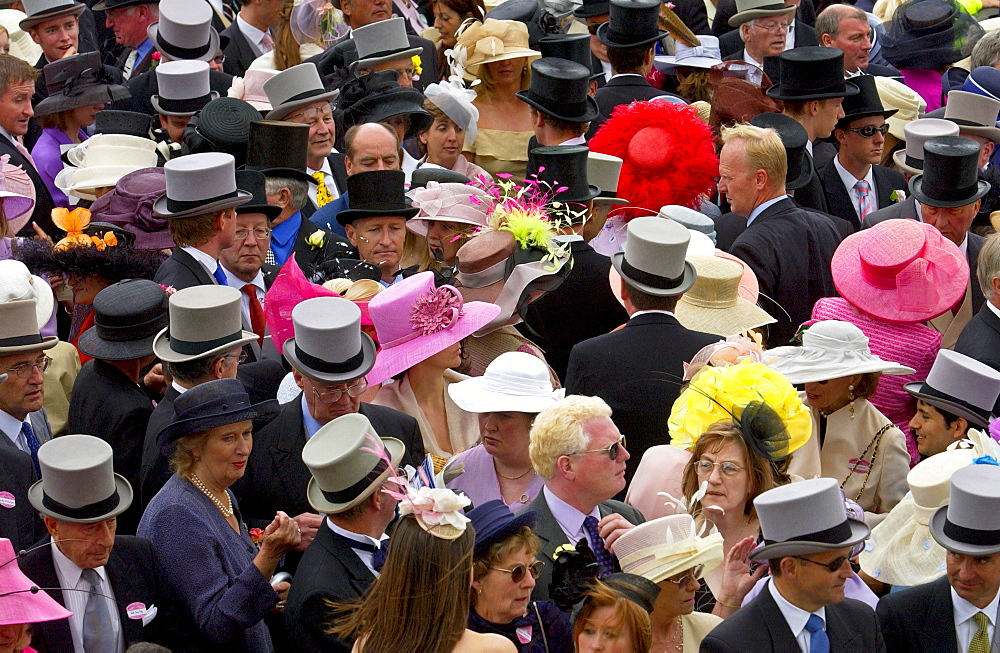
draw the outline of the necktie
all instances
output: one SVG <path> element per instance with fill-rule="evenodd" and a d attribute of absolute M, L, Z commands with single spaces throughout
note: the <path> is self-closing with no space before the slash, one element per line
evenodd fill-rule
<path fill-rule="evenodd" d="M 980 611 L 974 615 L 974 619 L 978 627 L 978 629 L 971 641 L 969 646 L 968 653 L 989 653 L 991 648 L 987 627 L 988 623 L 988 618 L 986 614 Z"/>
<path fill-rule="evenodd" d="M 808 618 L 805 628 L 810 634 L 810 653 L 830 653 L 830 644 L 828 636 L 824 629 L 824 620 L 817 615 L 813 614 Z"/>
<path fill-rule="evenodd" d="M 265 254 L 264 263 L 268 265 L 275 265 L 275 259 L 274 255 L 273 250 L 269 248 Z"/>
<path fill-rule="evenodd" d="M 138 51 L 133 49 L 127 56 L 123 65 L 123 76 L 126 80 L 130 79 L 133 69 L 138 57 Z"/>
<path fill-rule="evenodd" d="M 254 333 L 258 335 L 258 341 L 262 345 L 265 331 L 265 318 L 263 309 L 261 304 L 257 297 L 256 288 L 253 284 L 248 283 L 243 286 L 241 290 L 248 298 L 248 302 L 251 326 Z"/>
<path fill-rule="evenodd" d="M 105 653 L 117 650 L 113 634 L 111 616 L 109 611 L 107 599 L 103 596 L 101 577 L 94 569 L 83 569 L 82 576 L 90 585 L 89 594 L 84 614 L 83 625 L 83 638 L 84 650 L 88 653 Z"/>
<path fill-rule="evenodd" d="M 858 193 L 860 198 L 859 207 L 859 215 L 860 219 L 863 219 L 872 212 L 870 197 L 870 186 L 868 182 L 864 180 L 860 180 L 855 183 L 854 190 Z"/>
<path fill-rule="evenodd" d="M 605 547 L 604 539 L 599 535 L 598 520 L 590 514 L 585 519 L 583 524 L 595 554 L 599 569 L 598 577 L 602 577 L 612 573 L 614 570 L 614 561 L 609 551 Z"/>
<path fill-rule="evenodd" d="M 378 547 L 370 543 L 362 542 L 343 536 L 338 533 L 333 534 L 351 548 L 354 549 L 368 552 L 373 554 L 373 568 L 377 571 L 381 571 L 383 567 L 388 553 L 389 539 L 383 539 Z"/>
<path fill-rule="evenodd" d="M 228 282 L 225 273 L 222 268 L 221 264 L 217 263 L 217 266 L 213 274 L 213 276 L 217 281 L 219 285 L 223 286 L 227 286 Z"/>
<path fill-rule="evenodd" d="M 33 432 L 32 428 L 28 422 L 22 422 L 21 432 L 24 436 L 28 448 L 28 452 L 31 457 L 37 474 L 41 479 L 41 473 L 37 455 L 40 447 L 40 444 Z"/>
<path fill-rule="evenodd" d="M 272 51 L 274 48 L 274 43 L 273 39 L 269 33 L 265 31 L 261 41 L 261 46 L 265 54 L 266 53 Z"/>
<path fill-rule="evenodd" d="M 325 184 L 324 178 L 324 174 L 321 170 L 310 175 L 317 181 L 317 201 L 318 207 L 322 207 L 333 200 Z"/>
<path fill-rule="evenodd" d="M 34 167 L 33 159 L 26 147 L 25 147 L 18 137 L 13 139 L 15 149 Z"/>

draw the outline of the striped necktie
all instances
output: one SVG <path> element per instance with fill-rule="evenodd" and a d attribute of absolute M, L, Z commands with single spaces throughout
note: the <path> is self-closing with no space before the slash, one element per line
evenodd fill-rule
<path fill-rule="evenodd" d="M 860 199 L 859 204 L 859 216 L 862 220 L 872 212 L 870 197 L 871 188 L 868 182 L 864 180 L 859 180 L 854 184 L 854 189 L 858 194 Z"/>

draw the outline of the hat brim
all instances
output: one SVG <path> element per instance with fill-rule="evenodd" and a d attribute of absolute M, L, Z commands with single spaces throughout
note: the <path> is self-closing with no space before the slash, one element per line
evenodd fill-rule
<path fill-rule="evenodd" d="M 793 5 L 784 9 L 769 10 L 759 9 L 753 9 L 734 14 L 728 21 L 729 27 L 737 28 L 744 23 L 755 19 L 774 16 L 786 15 L 790 17 L 797 11 L 797 6 Z"/>
<path fill-rule="evenodd" d="M 125 7 L 143 4 L 148 4 L 150 0 L 122 0 L 118 1 L 110 0 L 101 0 L 92 7 L 92 11 L 105 11 L 110 8 L 111 9 L 121 7 Z"/>
<path fill-rule="evenodd" d="M 733 336 L 768 324 L 775 323 L 776 319 L 756 305 L 738 296 L 734 306 L 726 308 L 708 308 L 689 303 L 682 296 L 675 309 L 675 316 L 682 326 L 690 330 L 722 336 Z"/>
<path fill-rule="evenodd" d="M 648 37 L 635 42 L 623 43 L 612 41 L 606 36 L 611 24 L 609 19 L 609 21 L 599 26 L 596 35 L 600 43 L 606 45 L 604 46 L 625 49 L 650 45 L 670 35 L 668 31 L 658 30 L 658 35 Z"/>
<path fill-rule="evenodd" d="M 806 349 L 798 346 L 783 346 L 768 350 L 768 355 L 773 359 L 769 365 L 788 379 L 793 385 L 822 382 L 857 374 L 876 373 L 895 375 L 915 374 L 915 369 L 882 360 L 872 355 L 873 361 L 844 360 L 832 365 L 820 360 L 815 360 L 805 355 Z"/>
<path fill-rule="evenodd" d="M 473 553 L 476 558 L 484 555 L 492 545 L 502 542 L 525 527 L 534 530 L 537 522 L 537 511 L 527 509 L 513 515 L 498 528 L 490 531 L 484 530 L 482 536 L 477 530 Z"/>
<path fill-rule="evenodd" d="M 267 168 L 247 165 L 243 169 L 261 172 L 266 177 L 276 177 L 304 181 L 318 186 L 318 181 L 304 170 L 294 168 L 278 167 Z"/>
<path fill-rule="evenodd" d="M 336 216 L 337 222 L 343 226 L 350 224 L 356 220 L 369 217 L 401 217 L 408 220 L 416 216 L 419 212 L 419 208 L 391 209 L 350 209 L 342 211 Z"/>
<path fill-rule="evenodd" d="M 287 116 L 303 106 L 323 101 L 334 101 L 340 94 L 339 88 L 334 90 L 325 92 L 299 100 L 291 101 L 272 107 L 267 116 L 267 120 L 282 121 Z"/>
<path fill-rule="evenodd" d="M 767 89 L 766 93 L 770 98 L 786 101 L 805 101 L 838 98 L 844 98 L 853 96 L 859 93 L 860 89 L 856 86 L 845 82 L 845 88 L 828 91 L 821 91 L 812 93 L 798 94 L 786 94 L 782 84 L 775 85 Z"/>
<path fill-rule="evenodd" d="M 658 583 L 679 573 L 703 565 L 706 573 L 718 567 L 724 559 L 722 535 L 717 532 L 703 537 L 694 536 L 678 542 L 678 550 L 674 555 L 654 552 L 663 545 L 650 549 L 640 549 L 631 554 L 625 559 L 629 561 L 623 564 L 623 569 L 628 568 L 627 573 L 639 575 L 654 583 Z M 634 560 L 640 560 L 651 556 L 651 561 L 636 564 L 630 562 Z"/>
<path fill-rule="evenodd" d="M 32 15 L 21 20 L 18 25 L 22 31 L 27 32 L 33 27 L 41 23 L 51 19 L 68 15 L 74 15 L 78 17 L 85 11 L 86 5 L 82 3 L 74 2 L 69 6 L 60 8 L 43 13 Z"/>
<path fill-rule="evenodd" d="M 168 197 L 164 194 L 153 203 L 153 212 L 155 216 L 171 219 L 175 219 L 199 216 L 224 209 L 237 207 L 252 201 L 252 194 L 238 189 L 236 196 L 208 203 L 188 210 L 176 212 L 170 212 L 167 206 Z"/>
<path fill-rule="evenodd" d="M 131 97 L 131 93 L 126 86 L 115 84 L 96 84 L 76 95 L 70 96 L 59 94 L 48 96 L 35 107 L 34 112 L 36 118 L 60 112 L 98 104 L 102 105 L 115 101 Z"/>
<path fill-rule="evenodd" d="M 932 539 L 928 524 L 922 524 L 916 517 L 916 509 L 912 495 L 907 495 L 893 508 L 882 522 L 874 528 L 858 560 L 863 571 L 880 582 L 909 587 L 931 582 L 944 574 L 945 550 Z"/>
<path fill-rule="evenodd" d="M 182 57 L 172 53 L 165 49 L 159 38 L 158 26 L 159 20 L 149 25 L 147 29 L 147 35 L 152 43 L 154 48 L 162 55 L 174 60 L 182 59 L 209 62 L 213 60 L 220 49 L 220 36 L 214 27 L 209 27 L 209 34 L 210 38 L 206 48 L 206 52 L 198 57 L 186 56 Z"/>
<path fill-rule="evenodd" d="M 530 63 L 535 60 L 541 58 L 541 53 L 529 48 L 516 48 L 518 49 L 505 50 L 505 52 L 485 59 L 466 66 L 466 75 L 478 76 L 481 66 L 492 63 L 523 57 L 527 58 L 526 67 L 530 67 Z"/>
<path fill-rule="evenodd" d="M 74 518 L 60 514 L 46 507 L 43 502 L 44 494 L 44 479 L 36 482 L 28 489 L 27 496 L 30 504 L 39 512 L 58 520 L 72 523 L 89 524 L 104 521 L 125 512 L 130 506 L 133 500 L 133 491 L 128 481 L 122 476 L 115 473 L 114 478 L 119 501 L 118 505 L 110 511 L 104 514 L 89 518 Z"/>
<path fill-rule="evenodd" d="M 960 130 L 960 136 L 963 132 L 970 134 L 980 136 L 988 139 L 996 144 L 1000 144 L 1000 128 L 985 126 L 972 126 L 958 123 Z"/>
<path fill-rule="evenodd" d="M 912 177 L 909 182 L 909 188 L 913 196 L 921 203 L 940 208 L 951 208 L 963 206 L 971 204 L 985 196 L 989 192 L 991 187 L 989 183 L 981 180 L 977 181 L 977 190 L 973 195 L 967 198 L 955 200 L 942 200 L 930 197 L 923 192 L 922 185 L 924 174 L 919 174 Z"/>
<path fill-rule="evenodd" d="M 153 341 L 156 336 L 151 336 L 135 341 L 108 341 L 101 338 L 97 333 L 97 327 L 91 327 L 80 335 L 78 341 L 78 349 L 91 358 L 113 361 L 119 361 L 139 359 L 153 354 Z"/>
<path fill-rule="evenodd" d="M 357 496 L 350 501 L 341 503 L 333 503 L 326 499 L 314 477 L 310 478 L 307 487 L 307 501 L 318 513 L 335 514 L 343 512 L 359 504 L 368 497 L 395 472 L 405 452 L 405 445 L 400 440 L 390 437 L 380 437 L 392 464 L 388 467 Z"/>
<path fill-rule="evenodd" d="M 360 59 L 350 64 L 349 69 L 352 72 L 360 68 L 365 68 L 387 62 L 392 61 L 411 58 L 412 56 L 421 54 L 423 50 L 420 46 L 413 48 L 409 48 L 377 57 L 372 57 L 364 59 Z"/>
<path fill-rule="evenodd" d="M 429 226 L 428 222 L 449 222 L 459 224 L 466 224 L 471 226 L 480 227 L 484 226 L 483 223 L 468 219 L 457 217 L 449 217 L 443 216 L 439 218 L 437 217 L 419 216 L 408 220 L 406 223 L 407 230 L 419 236 L 426 237 Z"/>
<path fill-rule="evenodd" d="M 585 3 L 573 11 L 573 16 L 577 18 L 588 18 L 605 15 L 609 15 L 610 11 L 610 3 L 599 2 L 589 4 Z"/>
<path fill-rule="evenodd" d="M 321 383 L 334 384 L 347 382 L 367 375 L 376 362 L 376 349 L 374 341 L 366 334 L 361 332 L 363 359 L 356 368 L 342 373 L 330 373 L 317 370 L 302 362 L 297 355 L 295 349 L 295 338 L 290 338 L 283 344 L 282 353 L 293 368 L 303 375 Z"/>
<path fill-rule="evenodd" d="M 596 206 L 596 204 L 625 205 L 629 205 L 629 200 L 624 199 L 616 197 L 611 197 L 600 195 L 593 198 L 593 202 Z"/>
<path fill-rule="evenodd" d="M 895 151 L 892 156 L 894 164 L 903 171 L 913 175 L 919 175 L 923 173 L 922 169 L 913 167 L 905 163 L 905 158 L 906 154 L 905 149 L 906 148 Z"/>
<path fill-rule="evenodd" d="M 899 111 L 896 109 L 895 109 L 877 111 L 877 110 L 859 112 L 847 115 L 842 119 L 838 121 L 836 128 L 839 129 L 845 129 L 848 124 L 856 120 L 864 119 L 872 117 L 880 116 L 884 118 L 888 118 L 896 114 Z"/>
<path fill-rule="evenodd" d="M 929 529 L 934 540 L 941 546 L 947 550 L 959 554 L 977 557 L 990 555 L 1000 552 L 1000 543 L 989 545 L 976 545 L 958 541 L 945 534 L 943 529 L 947 521 L 947 514 L 948 504 L 937 509 L 930 519 Z"/>
<path fill-rule="evenodd" d="M 129 165 L 127 166 L 103 166 L 99 168 L 80 168 L 64 167 L 57 175 L 54 182 L 56 186 L 66 194 L 96 202 L 97 197 L 92 191 L 98 188 L 115 187 L 122 177 L 133 172 L 150 167 L 146 165 Z M 99 176 L 79 182 L 74 179 L 80 170 L 87 170 Z"/>
<path fill-rule="evenodd" d="M 989 415 L 991 411 L 985 409 L 983 414 L 978 414 L 969 408 L 958 403 L 944 399 L 934 395 L 927 394 L 922 391 L 925 382 L 913 382 L 903 385 L 904 390 L 917 399 L 921 400 L 930 405 L 944 409 L 946 411 L 963 418 L 975 425 L 984 428 L 989 428 Z"/>
<path fill-rule="evenodd" d="M 453 383 L 448 386 L 448 394 L 458 407 L 469 413 L 514 412 L 537 414 L 549 408 L 556 403 L 556 399 L 551 395 L 539 396 L 528 396 L 495 392 L 485 388 L 486 378 L 482 376 L 469 378 L 457 383 Z"/>
<path fill-rule="evenodd" d="M 845 541 L 828 543 L 800 540 L 792 540 L 761 546 L 753 550 L 749 555 L 750 560 L 768 560 L 783 557 L 805 555 L 843 548 L 851 547 L 867 538 L 870 532 L 869 527 L 862 521 L 848 518 L 847 521 L 852 533 Z"/>
<path fill-rule="evenodd" d="M 695 281 L 697 276 L 694 266 L 688 261 L 684 261 L 684 267 L 683 278 L 676 287 L 668 289 L 658 288 L 636 281 L 623 272 L 621 266 L 624 259 L 624 252 L 617 252 L 611 256 L 612 264 L 624 281 L 630 285 L 650 295 L 661 297 L 679 296 L 691 288 Z"/>
<path fill-rule="evenodd" d="M 786 190 L 798 190 L 809 184 L 814 174 L 815 168 L 813 157 L 806 152 L 802 152 L 805 163 L 802 171 L 798 177 L 790 182 L 786 182 Z"/>
<path fill-rule="evenodd" d="M 189 101 L 195 103 L 190 111 L 175 111 L 164 109 L 160 102 L 160 96 L 155 94 L 150 97 L 150 102 L 157 114 L 172 116 L 186 117 L 190 117 L 195 115 L 205 107 L 210 102 L 219 98 L 219 93 L 216 91 L 210 91 L 209 95 L 202 98 L 193 98 Z"/>
<path fill-rule="evenodd" d="M 161 429 L 157 436 L 157 443 L 162 451 L 181 438 L 222 426 L 233 424 L 244 421 L 251 421 L 261 417 L 277 415 L 281 407 L 276 400 L 270 399 L 249 406 L 210 415 L 179 420 L 175 421 Z"/>
<path fill-rule="evenodd" d="M 243 346 L 259 339 L 253 332 L 239 331 L 242 335 L 237 339 L 196 354 L 182 354 L 171 349 L 167 327 L 160 331 L 153 340 L 153 353 L 162 361 L 170 363 L 178 363 L 195 360 L 219 354 L 234 348 Z"/>
<path fill-rule="evenodd" d="M 272 221 L 281 214 L 282 208 L 274 205 L 266 204 L 247 203 L 238 207 L 236 211 L 237 215 L 256 214 L 262 214 L 266 216 L 269 222 Z"/>
<path fill-rule="evenodd" d="M 578 115 L 560 114 L 550 106 L 546 106 L 533 97 L 529 89 L 517 92 L 516 96 L 527 104 L 541 112 L 562 121 L 572 123 L 584 123 L 591 122 L 599 116 L 599 109 L 595 99 L 587 95 L 586 102 L 587 108 L 583 114 Z"/>
<path fill-rule="evenodd" d="M 0 346 L 0 355 L 6 355 L 34 351 L 40 351 L 50 349 L 56 346 L 60 340 L 55 336 L 48 336 L 43 338 L 41 343 L 36 343 L 13 346 Z"/>
<path fill-rule="evenodd" d="M 502 311 L 500 306 L 483 302 L 465 302 L 462 308 L 462 315 L 451 327 L 431 334 L 418 336 L 399 345 L 388 348 L 384 347 L 378 352 L 374 365 L 366 375 L 369 385 L 376 385 L 389 379 L 468 337 L 491 322 Z"/>
<path fill-rule="evenodd" d="M 673 73 L 676 67 L 686 67 L 702 69 L 710 69 L 714 66 L 722 63 L 722 59 L 715 59 L 708 57 L 702 57 L 698 56 L 685 59 L 677 63 L 675 55 L 662 55 L 654 57 L 654 66 L 659 72 L 667 74 Z"/>

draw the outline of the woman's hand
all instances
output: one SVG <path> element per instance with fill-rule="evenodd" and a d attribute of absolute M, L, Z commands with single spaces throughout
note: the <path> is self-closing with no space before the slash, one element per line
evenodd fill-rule
<path fill-rule="evenodd" d="M 261 552 L 277 559 L 300 543 L 301 537 L 299 526 L 284 512 L 278 511 L 274 519 L 265 529 L 261 546 Z"/>
<path fill-rule="evenodd" d="M 319 528 L 322 524 L 324 517 L 321 515 L 313 513 L 304 513 L 292 518 L 300 530 L 300 541 L 296 547 L 296 550 L 302 552 L 311 544 Z"/>
<path fill-rule="evenodd" d="M 37 223 L 33 221 L 31 225 L 36 235 L 33 237 L 37 240 L 47 242 L 50 246 L 54 246 L 54 243 L 52 239 Z"/>
<path fill-rule="evenodd" d="M 712 613 L 724 617 L 731 615 L 737 609 L 731 606 L 740 606 L 743 600 L 760 578 L 762 578 L 767 568 L 763 565 L 759 566 L 754 572 L 750 573 L 749 555 L 756 545 L 756 540 L 752 537 L 746 537 L 731 548 L 724 560 L 722 590 L 716 600 L 716 609 Z"/>

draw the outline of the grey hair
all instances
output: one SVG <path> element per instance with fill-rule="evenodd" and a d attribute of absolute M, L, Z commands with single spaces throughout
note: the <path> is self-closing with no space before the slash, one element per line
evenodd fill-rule
<path fill-rule="evenodd" d="M 308 182 L 301 180 L 282 177 L 273 177 L 269 176 L 265 178 L 265 192 L 269 195 L 277 195 L 281 189 L 286 188 L 289 190 L 291 196 L 290 201 L 293 208 L 297 210 L 304 206 L 308 198 Z"/>
<path fill-rule="evenodd" d="M 976 273 L 982 292 L 987 299 L 994 295 L 992 284 L 992 279 L 1000 277 L 1000 234 L 993 234 L 987 237 L 979 254 Z"/>
<path fill-rule="evenodd" d="M 983 66 L 992 67 L 1000 61 L 1000 32 L 994 31 L 986 33 L 976 44 L 973 49 L 971 55 L 971 63 L 972 69 Z"/>

